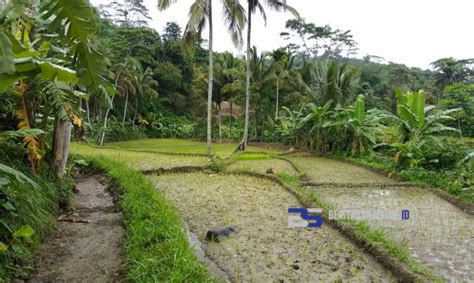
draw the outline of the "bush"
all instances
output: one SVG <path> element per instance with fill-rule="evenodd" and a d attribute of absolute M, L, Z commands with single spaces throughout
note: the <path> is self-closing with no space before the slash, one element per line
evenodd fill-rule
<path fill-rule="evenodd" d="M 423 163 L 423 168 L 430 170 L 436 170 L 453 169 L 456 164 L 467 154 L 468 148 L 461 144 L 451 143 L 444 143 L 442 147 L 432 147 L 426 146 L 423 150 L 423 158 L 427 161 Z"/>
<path fill-rule="evenodd" d="M 0 247 L 0 279 L 13 278 L 22 278 L 27 279 L 29 274 L 33 269 L 34 257 L 34 248 L 50 231 L 55 223 L 55 219 L 54 215 L 58 212 L 60 203 L 66 203 L 70 196 L 72 191 L 70 188 L 71 183 L 67 181 L 60 184 L 49 179 L 45 176 L 29 176 L 19 172 L 12 174 L 5 173 L 4 169 L 0 171 L 0 214 L 0 246 L 3 242 L 3 248 Z M 24 167 L 21 171 L 28 172 Z M 7 166 L 1 164 L 3 169 Z"/>

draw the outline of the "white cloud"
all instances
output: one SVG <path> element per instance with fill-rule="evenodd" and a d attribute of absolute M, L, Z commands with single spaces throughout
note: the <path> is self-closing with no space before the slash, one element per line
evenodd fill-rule
<path fill-rule="evenodd" d="M 296 8 L 305 19 L 318 25 L 330 24 L 334 28 L 351 30 L 355 40 L 359 43 L 360 55 L 370 54 L 384 57 L 387 61 L 391 61 L 417 67 L 428 68 L 430 63 L 442 57 L 469 58 L 474 57 L 474 38 L 471 33 L 474 28 L 474 1 L 470 0 L 357 0 L 338 0 L 324 1 L 302 0 L 288 0 L 288 4 Z M 268 21 L 266 27 L 259 13 L 254 14 L 252 44 L 257 46 L 260 51 L 267 50 L 272 50 L 287 44 L 279 35 L 284 29 L 286 20 L 291 18 L 291 14 L 267 11 Z M 160 12 L 156 7 L 156 0 L 144 0 L 152 18 L 151 26 L 161 33 L 166 23 L 170 21 L 176 21 L 180 26 L 184 27 L 187 21 L 187 16 L 192 0 L 179 0 L 167 10 Z M 243 50 L 236 50 L 233 46 L 221 19 L 221 8 L 220 1 L 214 0 L 215 44 L 215 50 L 220 51 L 226 50 L 243 53 Z M 106 3 L 106 0 L 91 0 L 94 5 Z M 207 39 L 207 31 L 203 31 L 203 37 Z"/>

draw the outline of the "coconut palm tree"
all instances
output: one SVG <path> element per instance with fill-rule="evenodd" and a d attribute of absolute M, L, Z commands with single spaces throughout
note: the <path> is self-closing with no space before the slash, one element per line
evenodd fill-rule
<path fill-rule="evenodd" d="M 208 25 L 209 33 L 208 49 L 209 55 L 208 82 L 207 124 L 207 152 L 209 156 L 211 153 L 211 129 L 212 107 L 213 79 L 213 35 L 212 0 L 195 0 L 195 2 L 191 5 L 189 15 L 189 20 L 186 27 L 185 33 L 185 37 L 188 43 L 200 35 L 207 21 Z M 231 35 L 233 42 L 236 46 L 240 46 L 243 42 L 242 35 L 242 31 L 245 25 L 245 16 L 244 9 L 240 4 L 238 0 L 221 0 L 223 4 L 223 16 L 228 30 Z M 159 9 L 164 10 L 177 0 L 158 0 L 158 5 Z"/>
<path fill-rule="evenodd" d="M 252 14 L 259 10 L 263 17 L 266 23 L 266 15 L 264 7 L 261 0 L 248 0 L 247 17 L 247 47 L 246 78 L 246 89 L 245 110 L 245 114 L 244 133 L 243 138 L 239 146 L 239 150 L 245 150 L 247 145 L 248 136 L 249 120 L 250 87 L 251 82 L 250 80 L 251 72 L 250 68 L 251 60 L 251 34 Z M 266 0 L 265 3 L 270 9 L 277 11 L 289 11 L 299 18 L 298 12 L 292 7 L 286 4 L 286 0 Z"/>
<path fill-rule="evenodd" d="M 276 92 L 275 115 L 275 120 L 278 120 L 279 101 L 280 82 L 285 79 L 289 77 L 290 70 L 293 64 L 294 57 L 287 52 L 285 48 L 280 48 L 275 50 L 268 55 L 273 59 L 272 67 L 276 76 Z"/>
<path fill-rule="evenodd" d="M 431 65 L 435 71 L 435 73 L 433 76 L 435 80 L 435 85 L 437 88 L 437 99 L 439 100 L 443 92 L 446 87 L 455 83 L 462 82 L 467 80 L 474 75 L 474 71 L 468 66 L 474 64 L 474 59 L 457 60 L 453 58 L 443 58 L 431 63 Z"/>

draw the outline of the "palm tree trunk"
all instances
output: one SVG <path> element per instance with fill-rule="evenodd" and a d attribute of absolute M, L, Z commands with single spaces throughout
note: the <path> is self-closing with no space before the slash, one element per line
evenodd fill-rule
<path fill-rule="evenodd" d="M 86 112 L 88 124 L 91 125 L 90 115 L 89 100 L 87 99 L 85 100 L 86 108 Z"/>
<path fill-rule="evenodd" d="M 123 128 L 125 123 L 127 110 L 128 104 L 128 91 L 127 89 L 126 96 L 124 111 L 122 125 Z"/>
<path fill-rule="evenodd" d="M 211 156 L 211 139 L 212 131 L 211 133 L 212 106 L 212 102 L 213 80 L 213 33 L 212 10 L 212 0 L 208 0 L 208 6 L 209 12 L 208 10 L 209 32 L 209 44 L 208 48 L 209 56 L 208 82 L 208 94 L 207 117 L 207 154 Z"/>
<path fill-rule="evenodd" d="M 247 47 L 246 70 L 246 87 L 245 92 L 246 90 L 245 107 L 245 113 L 244 134 L 243 139 L 240 145 L 240 150 L 245 150 L 247 146 L 248 135 L 249 121 L 249 111 L 250 89 L 250 73 L 251 39 L 251 5 L 252 1 L 248 1 L 248 12 L 247 43 Z"/>
<path fill-rule="evenodd" d="M 106 131 L 108 119 L 108 115 L 109 115 L 111 108 L 112 110 L 113 101 L 115 97 L 114 95 L 111 100 L 111 106 L 109 106 L 105 114 L 104 123 L 102 134 L 100 145 L 100 146 L 104 146 L 103 145 L 105 138 Z"/>
<path fill-rule="evenodd" d="M 232 137 L 232 114 L 233 108 L 232 101 L 228 102 L 230 103 L 230 107 L 229 120 L 229 141 Z"/>
<path fill-rule="evenodd" d="M 221 116 L 219 112 L 218 114 L 218 118 L 219 134 L 219 139 L 222 140 L 222 136 L 221 121 Z"/>
<path fill-rule="evenodd" d="M 278 118 L 278 114 L 279 104 L 279 80 L 277 77 L 277 81 L 276 96 L 276 101 L 275 118 L 275 122 Z"/>

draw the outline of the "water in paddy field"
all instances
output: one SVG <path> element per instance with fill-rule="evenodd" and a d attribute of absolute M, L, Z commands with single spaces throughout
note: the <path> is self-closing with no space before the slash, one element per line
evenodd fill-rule
<path fill-rule="evenodd" d="M 301 156 L 291 156 L 288 158 L 295 163 L 306 173 L 308 178 L 311 182 L 324 183 L 395 183 L 394 180 L 371 171 L 365 168 L 344 162 L 325 158 Z"/>
<path fill-rule="evenodd" d="M 383 188 L 379 186 L 372 187 L 313 187 L 309 188 L 324 200 L 334 205 L 339 209 L 368 210 L 375 210 L 406 209 L 410 210 L 409 220 L 369 220 L 368 224 L 373 227 L 385 229 L 388 236 L 392 236 L 408 248 L 413 257 L 449 281 L 456 282 L 472 282 L 474 278 L 474 216 L 465 213 L 455 206 L 424 189 L 413 187 L 405 187 Z"/>
<path fill-rule="evenodd" d="M 203 244 L 206 255 L 224 271 L 232 281 L 241 282 L 332 282 L 340 280 L 351 282 L 395 282 L 393 276 L 374 259 L 338 232 L 326 225 L 316 229 L 300 228 L 288 229 L 288 207 L 302 207 L 293 195 L 280 186 L 270 181 L 246 176 L 193 173 L 155 176 L 147 176 L 165 196 L 178 210 L 191 230 Z M 222 227 L 235 224 L 238 228 L 238 233 L 217 243 L 205 240 L 206 230 L 216 227 Z"/>

